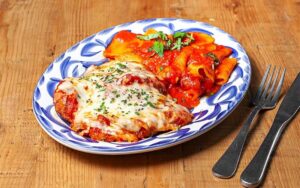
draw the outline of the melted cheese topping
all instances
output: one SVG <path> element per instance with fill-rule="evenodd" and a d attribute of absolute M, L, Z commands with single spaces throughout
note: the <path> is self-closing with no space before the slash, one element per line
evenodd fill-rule
<path fill-rule="evenodd" d="M 132 62 L 126 62 L 112 61 L 99 66 L 90 66 L 83 76 L 79 78 L 67 78 L 59 85 L 59 89 L 69 94 L 75 91 L 77 92 L 78 110 L 74 113 L 75 118 L 73 123 L 78 124 L 85 123 L 89 127 L 85 130 L 87 133 L 90 127 L 95 127 L 100 128 L 102 132 L 112 135 L 120 134 L 125 130 L 136 132 L 141 129 L 141 125 L 133 121 L 136 119 L 140 120 L 144 122 L 143 126 L 154 127 L 156 132 L 161 131 L 170 130 L 170 122 L 166 121 L 173 121 L 167 119 L 165 115 L 165 111 L 184 111 L 188 112 L 188 110 L 182 106 L 175 103 L 169 95 L 164 95 L 157 89 L 148 83 L 143 83 L 133 82 L 132 84 L 126 85 L 122 84 L 122 80 L 128 75 L 137 76 L 142 79 L 146 79 L 159 82 L 153 73 L 146 70 L 143 65 Z M 104 116 L 110 120 L 110 126 L 106 125 L 97 120 L 98 115 Z"/>

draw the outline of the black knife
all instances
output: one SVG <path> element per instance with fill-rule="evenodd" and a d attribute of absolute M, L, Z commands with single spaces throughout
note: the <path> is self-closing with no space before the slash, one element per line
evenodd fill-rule
<path fill-rule="evenodd" d="M 259 185 L 262 181 L 264 179 L 265 173 L 273 151 L 275 150 L 277 143 L 283 131 L 287 125 L 297 113 L 299 109 L 300 105 L 300 72 L 297 77 L 288 91 L 282 102 L 271 127 L 267 135 L 255 156 L 246 168 L 242 173 L 240 179 L 243 186 L 250 187 L 255 187 Z"/>

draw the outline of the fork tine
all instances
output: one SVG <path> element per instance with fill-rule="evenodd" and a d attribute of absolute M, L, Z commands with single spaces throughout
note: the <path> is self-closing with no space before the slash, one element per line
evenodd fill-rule
<path fill-rule="evenodd" d="M 278 75 L 281 69 L 280 67 L 279 70 L 276 70 L 275 77 L 272 84 L 271 88 L 269 92 L 269 94 L 266 100 L 269 101 L 270 101 L 272 97 L 274 94 L 273 92 L 274 90 L 275 85 L 277 81 Z"/>
<path fill-rule="evenodd" d="M 261 97 L 262 99 L 266 99 L 265 98 L 268 92 L 271 81 L 274 73 L 276 69 L 276 65 L 273 69 L 273 70 L 270 77 L 267 82 L 265 86 L 264 91 Z"/>
<path fill-rule="evenodd" d="M 260 96 L 265 82 L 268 74 L 271 67 L 271 65 L 268 65 L 268 66 L 267 70 L 266 70 L 262 80 L 260 84 L 256 94 L 254 98 L 253 102 L 258 100 Z"/>
<path fill-rule="evenodd" d="M 277 102 L 277 101 L 279 97 L 280 93 L 283 83 L 286 71 L 285 67 L 282 74 L 278 85 L 273 98 L 271 102 L 273 102 L 271 103 Z"/>

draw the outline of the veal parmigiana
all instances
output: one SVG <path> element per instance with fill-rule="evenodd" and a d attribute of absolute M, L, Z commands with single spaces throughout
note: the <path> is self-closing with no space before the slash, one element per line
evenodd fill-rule
<path fill-rule="evenodd" d="M 72 130 L 76 131 L 81 135 L 90 137 L 95 140 L 114 141 L 137 141 L 143 138 L 148 137 L 158 132 L 164 131 L 175 130 L 188 123 L 192 120 L 192 116 L 186 108 L 176 103 L 167 93 L 164 84 L 152 73 L 146 70 L 144 65 L 138 63 L 130 62 L 111 61 L 99 66 L 90 66 L 81 78 L 65 78 L 58 86 L 54 95 L 54 101 L 56 110 L 62 117 L 70 122 Z"/>

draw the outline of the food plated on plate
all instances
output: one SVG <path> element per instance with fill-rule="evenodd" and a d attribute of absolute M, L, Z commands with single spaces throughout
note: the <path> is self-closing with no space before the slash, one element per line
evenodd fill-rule
<path fill-rule="evenodd" d="M 88 136 L 95 140 L 114 141 L 137 141 L 156 133 L 164 131 L 175 130 L 188 123 L 192 120 L 192 116 L 186 108 L 176 103 L 167 93 L 165 86 L 154 74 L 149 71 L 141 64 L 130 62 L 111 61 L 100 66 L 90 66 L 81 78 L 68 78 L 61 82 L 57 88 L 54 97 L 54 101 L 57 112 L 65 119 L 69 121 L 73 130 L 84 136 Z"/>
<path fill-rule="evenodd" d="M 144 34 L 136 34 L 125 30 L 117 33 L 110 44 L 104 52 L 105 56 L 111 59 L 126 60 L 136 61 L 145 65 L 147 69 L 154 73 L 166 86 L 170 95 L 177 100 L 178 103 L 188 108 L 196 107 L 199 103 L 199 97 L 205 95 L 210 95 L 219 90 L 220 86 L 227 82 L 237 62 L 235 58 L 228 58 L 232 53 L 232 49 L 224 46 L 215 44 L 212 36 L 203 33 L 195 32 L 176 32 L 172 35 L 168 35 L 160 31 L 150 29 Z"/>
<path fill-rule="evenodd" d="M 54 102 L 56 111 L 66 120 L 70 123 L 70 128 L 83 136 L 87 136 L 95 140 L 100 140 L 109 142 L 118 141 L 125 141 L 134 142 L 158 133 L 172 130 L 176 130 L 192 121 L 192 115 L 189 110 L 199 105 L 199 97 L 206 95 L 211 95 L 218 91 L 220 87 L 228 81 L 230 75 L 237 63 L 237 59 L 228 57 L 232 54 L 231 48 L 215 44 L 212 36 L 197 32 L 176 32 L 172 35 L 168 35 L 160 31 L 149 29 L 145 34 L 137 34 L 126 30 L 118 32 L 104 52 L 104 56 L 111 60 L 99 66 L 91 66 L 80 78 L 66 78 L 59 83 L 54 94 Z"/>

